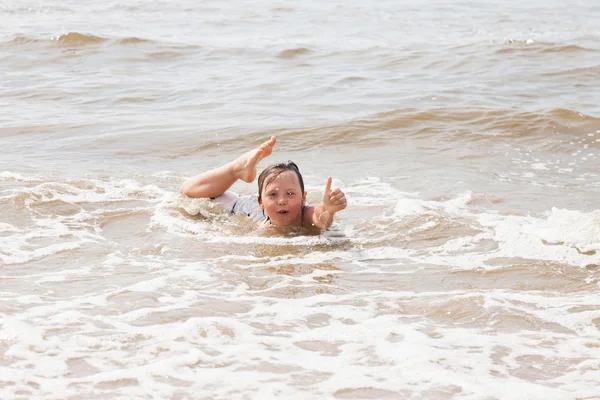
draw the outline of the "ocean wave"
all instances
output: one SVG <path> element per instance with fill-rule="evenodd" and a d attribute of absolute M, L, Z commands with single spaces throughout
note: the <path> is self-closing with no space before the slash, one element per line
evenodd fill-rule
<path fill-rule="evenodd" d="M 5 171 L 0 174 L 0 181 L 15 182 L 18 186 L 0 191 L 0 207 L 11 211 L 11 219 L 0 225 L 0 261 L 9 264 L 20 264 L 57 255 L 64 252 L 74 252 L 92 244 L 119 238 L 132 220 L 147 220 L 154 204 L 166 193 L 155 185 L 144 185 L 133 180 L 108 181 L 92 180 L 75 180 L 59 181 L 33 176 L 27 176 Z"/>
<path fill-rule="evenodd" d="M 292 151 L 305 150 L 326 136 L 328 144 L 365 145 L 372 147 L 385 146 L 391 141 L 396 141 L 398 136 L 409 138 L 428 138 L 433 137 L 450 141 L 477 141 L 496 140 L 500 138 L 547 138 L 549 134 L 559 133 L 574 136 L 586 136 L 600 129 L 600 118 L 567 108 L 533 111 L 526 111 L 515 109 L 492 110 L 488 109 L 468 109 L 444 107 L 425 109 L 406 108 L 375 114 L 367 117 L 338 124 L 301 129 L 280 129 L 248 135 L 251 139 L 255 136 L 258 144 L 262 138 L 274 135 L 279 137 L 302 138 L 302 140 L 289 140 Z M 216 147 L 209 143 L 205 143 L 202 148 Z M 219 140 L 221 145 L 227 144 L 228 140 Z M 236 139 L 230 139 L 232 146 Z"/>
<path fill-rule="evenodd" d="M 423 199 L 416 193 L 401 192 L 376 178 L 364 179 L 348 185 L 348 195 L 356 200 L 352 207 L 369 209 L 373 216 L 353 225 L 346 223 L 320 235 L 307 235 L 302 232 L 268 234 L 257 230 L 243 218 L 224 213 L 218 204 L 204 199 L 183 198 L 173 191 L 131 180 L 106 181 L 92 180 L 46 181 L 42 178 L 24 176 L 5 171 L 0 176 L 4 181 L 18 183 L 17 187 L 0 192 L 0 205 L 10 205 L 12 218 L 0 225 L 1 258 L 8 264 L 22 263 L 68 251 L 74 251 L 89 243 L 122 239 L 123 234 L 142 234 L 145 229 L 173 244 L 184 241 L 195 247 L 201 242 L 228 252 L 241 246 L 256 254 L 272 257 L 293 254 L 299 257 L 312 252 L 377 252 L 375 248 L 387 248 L 394 251 L 382 257 L 459 269 L 498 268 L 493 260 L 521 258 L 581 267 L 600 264 L 600 248 L 599 211 L 589 212 L 555 209 L 541 217 L 500 214 L 488 208 L 490 200 L 483 194 L 468 192 L 453 197 L 440 199 Z M 385 202 L 371 202 L 359 193 L 377 193 Z"/>
<path fill-rule="evenodd" d="M 395 205 L 388 207 L 379 215 L 360 223 L 352 228 L 349 237 L 352 242 L 360 245 L 364 254 L 372 254 L 366 259 L 393 259 L 425 265 L 437 265 L 459 270 L 471 270 L 479 268 L 485 270 L 514 266 L 518 259 L 525 265 L 539 263 L 578 267 L 583 269 L 594 268 L 600 264 L 599 257 L 600 248 L 599 209 L 588 213 L 575 210 L 554 209 L 539 217 L 500 214 L 480 204 L 483 199 L 482 195 L 469 192 L 447 200 L 426 200 L 413 196 L 395 198 Z"/>
<path fill-rule="evenodd" d="M 77 32 L 68 32 L 68 33 L 55 36 L 48 38 L 43 38 L 20 35 L 2 44 L 7 47 L 21 47 L 21 46 L 34 44 L 41 45 L 50 45 L 58 43 L 60 44 L 81 46 L 92 45 L 103 43 L 107 43 L 113 45 L 126 45 L 148 43 L 152 43 L 152 40 L 137 37 L 111 38 Z"/>
<path fill-rule="evenodd" d="M 312 51 L 306 48 L 302 47 L 298 48 L 294 48 L 286 49 L 278 53 L 277 57 L 283 59 L 293 59 L 298 57 L 304 55 L 310 54 Z"/>
<path fill-rule="evenodd" d="M 473 200 L 473 194 L 468 192 L 458 197 L 447 200 L 423 200 L 415 196 L 397 196 L 389 198 L 395 202 L 392 211 L 385 211 L 380 215 L 358 224 L 353 231 L 353 238 L 358 243 L 381 246 L 396 246 L 405 249 L 420 249 L 441 246 L 457 237 L 473 237 L 481 232 L 481 228 L 471 214 L 470 205 Z"/>
<path fill-rule="evenodd" d="M 600 64 L 597 65 L 583 67 L 573 68 L 557 71 L 548 72 L 540 73 L 541 76 L 548 77 L 552 77 L 576 79 L 580 82 L 586 79 L 590 79 L 592 85 L 597 85 L 597 80 L 600 76 Z"/>
<path fill-rule="evenodd" d="M 57 36 L 51 39 L 66 44 L 81 44 L 81 45 L 98 43 L 106 41 L 108 39 L 97 36 L 89 34 L 84 34 L 76 32 L 69 32 L 69 33 Z"/>
<path fill-rule="evenodd" d="M 544 54 L 569 53 L 577 53 L 598 52 L 600 50 L 581 46 L 573 44 L 568 44 L 544 42 L 538 42 L 531 39 L 525 40 L 508 39 L 506 43 L 509 47 L 504 47 L 496 51 L 497 55 L 507 54 L 529 52 Z"/>
<path fill-rule="evenodd" d="M 314 149 L 315 143 L 322 143 L 325 137 L 327 146 L 357 146 L 371 149 L 398 145 L 398 141 L 403 139 L 434 140 L 440 143 L 447 142 L 450 148 L 456 143 L 504 143 L 514 146 L 518 141 L 535 142 L 537 148 L 571 154 L 574 150 L 573 138 L 578 142 L 583 140 L 594 141 L 600 129 L 600 117 L 584 113 L 574 109 L 565 108 L 531 111 L 516 109 L 500 109 L 444 107 L 426 109 L 406 108 L 375 114 L 362 118 L 342 122 L 311 127 L 281 128 L 254 131 L 244 134 L 244 141 L 240 141 L 237 136 L 229 137 L 220 134 L 188 150 L 184 154 L 221 152 L 223 148 L 239 152 L 258 146 L 267 138 L 273 135 L 286 142 L 286 151 L 296 152 Z M 479 157 L 475 152 L 460 157 Z M 440 152 L 442 148 L 433 146 Z"/>

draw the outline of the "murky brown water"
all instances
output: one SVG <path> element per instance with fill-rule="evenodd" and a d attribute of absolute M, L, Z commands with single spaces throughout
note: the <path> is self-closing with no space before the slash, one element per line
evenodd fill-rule
<path fill-rule="evenodd" d="M 403 2 L 329 1 L 316 4 L 123 0 L 109 3 L 6 0 L 0 4 L 0 286 L 0 397 L 4 399 L 215 398 L 600 399 L 598 385 L 600 370 L 600 227 L 598 158 L 600 143 L 600 28 L 600 7 L 594 2 Z M 328 175 L 345 191 L 350 203 L 330 232 L 316 236 L 260 233 L 244 219 L 225 215 L 210 201 L 180 198 L 177 188 L 185 178 L 224 163 L 273 134 L 279 139 L 272 161 L 292 159 L 301 167 L 311 202 L 318 202 Z M 239 193 L 254 194 L 255 185 L 235 185 Z"/>

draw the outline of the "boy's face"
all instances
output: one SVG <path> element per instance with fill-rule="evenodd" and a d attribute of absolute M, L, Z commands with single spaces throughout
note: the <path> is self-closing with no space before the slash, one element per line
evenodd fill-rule
<path fill-rule="evenodd" d="M 294 171 L 284 171 L 274 178 L 267 176 L 266 181 L 272 180 L 262 188 L 260 207 L 265 210 L 270 219 L 271 223 L 277 226 L 300 226 L 302 223 L 302 217 L 301 213 L 306 197 L 306 193 L 302 193 L 298 177 Z"/>

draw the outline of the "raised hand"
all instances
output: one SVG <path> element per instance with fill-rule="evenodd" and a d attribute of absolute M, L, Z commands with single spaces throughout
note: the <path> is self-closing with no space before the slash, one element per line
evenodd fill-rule
<path fill-rule="evenodd" d="M 330 176 L 327 180 L 323 196 L 323 204 L 326 210 L 329 214 L 333 214 L 342 210 L 346 208 L 347 204 L 347 201 L 344 193 L 338 188 L 331 190 L 332 179 Z"/>

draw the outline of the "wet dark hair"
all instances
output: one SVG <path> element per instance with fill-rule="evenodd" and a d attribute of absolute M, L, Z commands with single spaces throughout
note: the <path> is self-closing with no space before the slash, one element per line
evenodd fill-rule
<path fill-rule="evenodd" d="M 295 163 L 291 161 L 286 161 L 288 162 L 275 164 L 269 166 L 262 171 L 258 178 L 258 199 L 260 203 L 263 188 L 270 183 L 277 177 L 282 173 L 287 171 L 291 171 L 295 172 L 298 178 L 300 184 L 302 195 L 304 194 L 304 184 L 303 179 L 298 167 Z M 265 181 L 267 177 L 272 177 L 266 181 Z"/>

